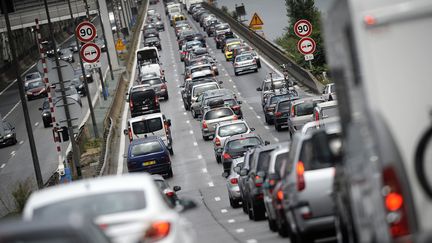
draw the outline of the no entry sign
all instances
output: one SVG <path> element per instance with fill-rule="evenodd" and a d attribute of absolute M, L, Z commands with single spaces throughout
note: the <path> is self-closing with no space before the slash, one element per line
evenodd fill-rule
<path fill-rule="evenodd" d="M 86 43 L 81 47 L 80 54 L 83 61 L 89 63 L 93 63 L 98 61 L 100 57 L 101 53 L 99 46 L 94 43 Z"/>
<path fill-rule="evenodd" d="M 316 47 L 316 43 L 315 42 L 312 38 L 306 37 L 304 38 L 303 38 L 299 41 L 297 46 L 299 51 L 300 52 L 305 55 L 311 54 L 315 51 Z"/>
<path fill-rule="evenodd" d="M 83 21 L 76 27 L 75 34 L 80 41 L 86 43 L 92 41 L 96 36 L 96 29 L 94 25 L 88 21 Z"/>
<path fill-rule="evenodd" d="M 297 36 L 301 38 L 309 36 L 312 32 L 312 25 L 308 20 L 302 19 L 298 21 L 297 21 L 294 26 L 294 31 Z"/>

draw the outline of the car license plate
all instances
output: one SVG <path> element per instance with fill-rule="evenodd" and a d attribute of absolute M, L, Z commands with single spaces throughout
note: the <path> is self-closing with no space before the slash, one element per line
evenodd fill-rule
<path fill-rule="evenodd" d="M 156 161 L 152 160 L 154 161 L 148 161 L 143 163 L 143 166 L 147 166 L 156 164 Z"/>
<path fill-rule="evenodd" d="M 148 110 L 149 107 L 148 106 L 144 106 L 143 105 L 142 110 Z"/>

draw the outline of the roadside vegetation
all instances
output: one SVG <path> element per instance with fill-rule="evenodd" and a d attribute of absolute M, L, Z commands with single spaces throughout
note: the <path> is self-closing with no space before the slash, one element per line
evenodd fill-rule
<path fill-rule="evenodd" d="M 321 33 L 321 20 L 320 22 L 321 15 L 320 11 L 316 8 L 314 0 L 305 0 L 301 1 L 295 0 L 285 0 L 289 22 L 283 35 L 275 40 L 276 43 L 287 51 L 292 59 L 298 64 L 304 68 L 310 71 L 322 81 L 322 73 L 327 71 L 327 67 L 324 50 L 324 45 Z M 311 22 L 313 29 L 310 37 L 315 40 L 317 46 L 314 55 L 314 60 L 312 60 L 312 68 L 310 68 L 309 63 L 304 59 L 304 55 L 297 50 L 297 44 L 300 39 L 294 32 L 294 24 L 301 19 L 305 19 Z"/>

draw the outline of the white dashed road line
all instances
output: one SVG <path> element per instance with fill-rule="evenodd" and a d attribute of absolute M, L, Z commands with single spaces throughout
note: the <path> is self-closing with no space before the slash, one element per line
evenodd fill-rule
<path fill-rule="evenodd" d="M 7 165 L 5 163 L 1 165 L 0 168 L 1 169 L 2 169 Z"/>
<path fill-rule="evenodd" d="M 208 173 L 208 172 L 207 168 L 202 168 L 202 172 L 204 173 Z"/>
<path fill-rule="evenodd" d="M 215 201 L 220 201 L 222 199 L 219 197 L 215 197 L 215 199 L 214 197 Z"/>
<path fill-rule="evenodd" d="M 226 209 L 221 209 L 221 213 L 227 213 L 229 211 Z"/>
<path fill-rule="evenodd" d="M 209 187 L 214 187 L 214 183 L 212 182 L 210 182 L 208 183 Z"/>
<path fill-rule="evenodd" d="M 231 223 L 235 223 L 235 219 L 230 219 L 226 222 Z"/>
<path fill-rule="evenodd" d="M 243 233 L 246 231 L 242 228 L 238 228 L 240 229 L 236 229 L 236 233 Z"/>

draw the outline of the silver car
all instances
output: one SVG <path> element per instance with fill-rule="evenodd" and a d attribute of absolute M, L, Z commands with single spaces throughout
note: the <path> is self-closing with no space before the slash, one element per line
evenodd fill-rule
<path fill-rule="evenodd" d="M 236 120 L 232 121 L 220 122 L 216 127 L 215 135 L 213 141 L 213 147 L 217 163 L 221 163 L 221 156 L 225 142 L 226 139 L 234 135 L 249 133 L 256 130 L 254 128 L 250 128 L 246 121 L 242 120 Z"/>
<path fill-rule="evenodd" d="M 244 163 L 244 157 L 238 157 L 240 158 L 233 159 L 231 166 L 230 172 L 225 172 L 221 175 L 226 178 L 226 182 L 228 193 L 230 203 L 231 207 L 236 208 L 240 207 L 241 197 L 240 190 L 238 182 L 239 180 L 240 174 L 239 176 L 240 169 Z"/>
<path fill-rule="evenodd" d="M 336 90 L 335 85 L 334 83 L 330 83 L 325 86 L 322 92 L 322 98 L 328 101 L 336 100 L 337 99 L 336 94 Z"/>
<path fill-rule="evenodd" d="M 170 99 L 169 98 L 167 85 L 165 80 L 161 79 L 162 78 L 158 75 L 150 75 L 151 73 L 148 75 L 141 75 L 139 84 L 147 84 L 152 88 L 154 89 L 156 93 L 159 97 L 163 97 L 166 100 Z"/>
<path fill-rule="evenodd" d="M 208 140 L 215 134 L 216 126 L 219 122 L 234 120 L 238 119 L 234 112 L 233 112 L 231 108 L 227 107 L 221 107 L 219 108 L 210 109 L 204 113 L 203 118 L 201 122 L 201 126 L 202 136 L 204 140 Z"/>
<path fill-rule="evenodd" d="M 317 104 L 325 101 L 320 97 L 309 97 L 305 98 L 299 99 L 291 103 L 291 113 L 288 119 L 288 127 L 291 138 L 294 133 L 302 128 L 305 124 L 314 120 L 313 117 L 314 109 Z"/>
<path fill-rule="evenodd" d="M 309 242 L 315 240 L 314 237 L 324 235 L 330 235 L 334 234 L 335 221 L 334 210 L 334 203 L 332 198 L 333 186 L 335 171 L 332 161 L 322 161 L 316 156 L 317 152 L 317 146 L 313 143 L 312 134 L 296 133 L 293 139 L 288 158 L 288 162 L 285 166 L 284 170 L 289 172 L 285 176 L 282 188 L 283 194 L 282 206 L 287 220 L 291 239 L 301 242 Z M 329 134 L 329 140 L 336 146 L 340 147 L 340 127 L 337 123 L 332 126 L 326 126 L 326 133 Z"/>
<path fill-rule="evenodd" d="M 240 72 L 249 71 L 259 72 L 258 71 L 258 67 L 257 62 L 253 55 L 250 53 L 247 53 L 243 54 L 236 56 L 234 62 L 233 61 L 234 71 L 235 75 L 238 76 Z"/>
<path fill-rule="evenodd" d="M 204 92 L 209 90 L 213 90 L 220 89 L 220 87 L 218 83 L 216 82 L 208 82 L 210 83 L 205 83 L 196 85 L 192 87 L 191 94 L 191 104 L 192 104 L 196 102 L 199 95 Z"/>

